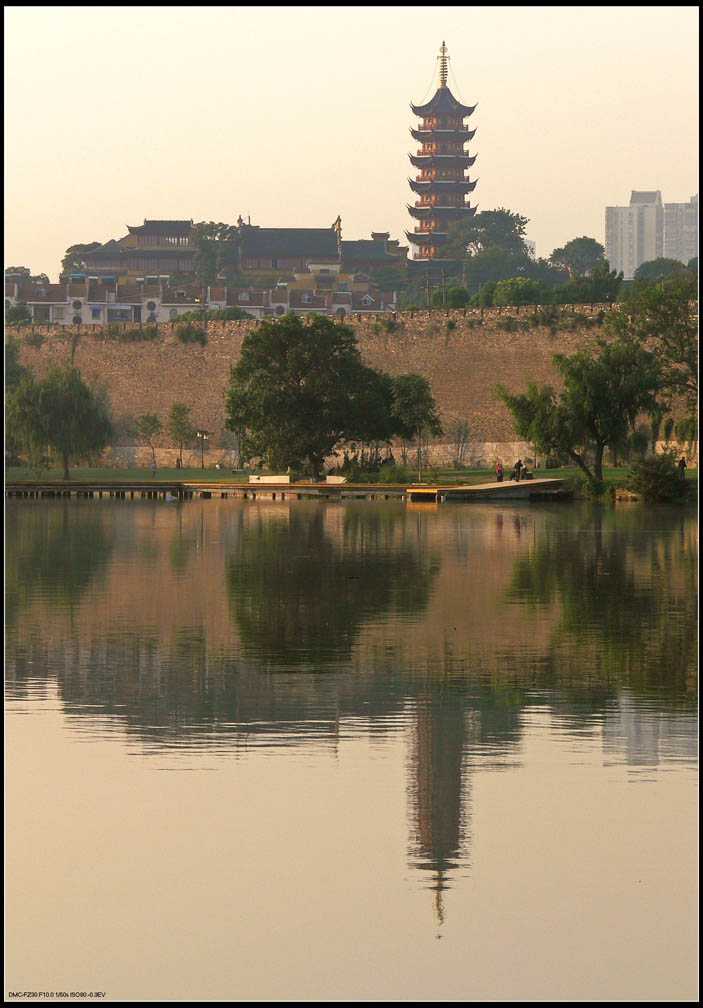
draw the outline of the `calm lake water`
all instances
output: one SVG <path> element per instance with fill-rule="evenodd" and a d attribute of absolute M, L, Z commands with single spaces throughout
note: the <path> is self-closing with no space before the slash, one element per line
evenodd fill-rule
<path fill-rule="evenodd" d="M 692 512 L 584 505 L 407 505 L 387 503 L 66 501 L 6 502 L 6 990 L 106 992 L 108 999 L 451 1000 L 490 999 L 691 999 L 697 996 L 697 517 Z"/>

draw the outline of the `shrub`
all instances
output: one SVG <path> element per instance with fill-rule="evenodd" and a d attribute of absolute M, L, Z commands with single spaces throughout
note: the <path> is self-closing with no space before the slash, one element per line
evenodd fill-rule
<path fill-rule="evenodd" d="M 137 327 L 125 330 L 117 335 L 120 342 L 152 341 L 158 338 L 158 327 L 154 324 L 139 328 Z"/>
<path fill-rule="evenodd" d="M 29 332 L 24 337 L 24 343 L 29 346 L 38 349 L 44 343 L 44 336 L 38 332 Z"/>
<path fill-rule="evenodd" d="M 176 329 L 176 337 L 183 343 L 198 343 L 202 346 L 206 345 L 207 339 L 205 331 L 189 323 L 183 325 L 179 325 Z"/>
<path fill-rule="evenodd" d="M 7 309 L 5 315 L 5 324 L 15 324 L 19 325 L 31 323 L 32 319 L 31 311 L 27 306 L 25 302 L 19 301 L 14 305 Z"/>
<path fill-rule="evenodd" d="M 531 319 L 532 324 L 536 326 L 550 326 L 558 321 L 559 315 L 559 311 L 557 307 L 553 305 L 543 305 L 535 309 Z"/>
<path fill-rule="evenodd" d="M 375 477 L 376 481 L 380 483 L 384 483 L 392 484 L 409 482 L 411 478 L 406 467 L 400 465 L 394 464 L 392 465 L 383 465 Z"/>
<path fill-rule="evenodd" d="M 674 453 L 669 451 L 634 462 L 627 484 L 628 488 L 638 494 L 648 503 L 659 503 L 682 501 L 689 493 L 686 481 L 679 472 Z"/>
<path fill-rule="evenodd" d="M 254 317 L 238 306 L 230 306 L 225 308 L 215 309 L 208 313 L 208 320 L 213 320 L 226 321 L 247 319 Z"/>

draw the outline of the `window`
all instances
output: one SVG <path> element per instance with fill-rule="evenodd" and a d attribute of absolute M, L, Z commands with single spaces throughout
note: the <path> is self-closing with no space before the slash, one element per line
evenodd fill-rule
<path fill-rule="evenodd" d="M 175 308 L 171 308 L 169 312 L 169 317 L 172 321 L 178 317 L 178 313 L 176 309 Z"/>
<path fill-rule="evenodd" d="M 243 292 L 238 295 L 238 300 L 243 302 L 248 301 L 249 301 L 249 295 L 247 292 Z"/>
<path fill-rule="evenodd" d="M 302 303 L 307 304 L 311 304 L 313 299 L 312 298 L 310 294 L 306 293 L 302 296 Z"/>
<path fill-rule="evenodd" d="M 93 307 L 95 308 L 91 308 L 91 316 L 93 320 L 99 320 L 101 316 L 101 308 L 97 307 Z M 63 312 L 61 316 L 63 318 Z"/>

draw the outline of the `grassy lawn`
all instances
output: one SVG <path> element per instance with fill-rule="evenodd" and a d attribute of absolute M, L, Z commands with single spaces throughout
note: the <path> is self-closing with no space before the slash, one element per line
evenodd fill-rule
<path fill-rule="evenodd" d="M 181 469 L 161 467 L 156 470 L 155 480 L 167 482 L 248 482 L 249 470 L 236 470 L 194 467 Z M 115 481 L 150 482 L 154 480 L 150 467 L 132 468 L 101 468 L 71 467 L 70 472 L 71 480 L 78 482 Z M 423 470 L 422 483 L 433 484 L 478 484 L 495 482 L 494 469 L 468 469 L 430 468 Z M 37 477 L 36 473 L 25 467 L 10 467 L 5 470 L 6 481 L 40 482 L 45 481 L 62 481 L 64 471 L 59 468 L 46 469 Z M 566 467 L 555 469 L 533 469 L 534 478 L 584 478 L 581 470 L 576 467 Z M 604 470 L 604 483 L 623 486 L 631 470 L 626 467 L 606 468 Z M 416 469 L 408 468 L 406 482 L 410 484 L 418 482 Z M 365 476 L 364 482 L 384 482 L 382 469 L 378 475 Z M 685 471 L 687 480 L 697 481 L 697 469 L 690 468 Z M 509 482 L 510 470 L 505 469 L 504 482 Z"/>
<path fill-rule="evenodd" d="M 101 480 L 108 481 L 129 481 L 140 482 L 164 481 L 191 482 L 200 481 L 217 482 L 248 481 L 248 470 L 236 470 L 208 468 L 176 468 L 158 467 L 153 478 L 150 467 L 132 468 L 104 468 L 70 467 L 70 481 L 96 482 Z M 34 471 L 24 467 L 10 467 L 5 470 L 6 481 L 16 480 L 37 482 L 62 480 L 64 471 L 60 468 L 53 468 L 43 471 L 38 477 Z"/>

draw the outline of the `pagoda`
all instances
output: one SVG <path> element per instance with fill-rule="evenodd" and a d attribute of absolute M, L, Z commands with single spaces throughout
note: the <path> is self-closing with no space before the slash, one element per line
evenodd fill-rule
<path fill-rule="evenodd" d="M 474 163 L 477 155 L 471 156 L 463 149 L 476 133 L 463 123 L 473 112 L 476 106 L 466 106 L 457 101 L 447 86 L 448 64 L 447 48 L 444 40 L 440 49 L 439 86 L 433 98 L 426 105 L 410 105 L 413 114 L 423 120 L 419 128 L 410 130 L 412 137 L 422 145 L 416 156 L 410 155 L 410 163 L 420 171 L 414 180 L 408 179 L 411 190 L 419 196 L 414 206 L 408 206 L 408 211 L 417 223 L 413 231 L 406 231 L 406 238 L 417 248 L 410 263 L 412 271 L 441 269 L 448 274 L 458 273 L 461 267 L 460 260 L 443 257 L 443 245 L 449 240 L 448 229 L 451 224 L 472 217 L 476 211 L 465 199 L 467 193 L 471 193 L 477 185 L 464 174 Z"/>

